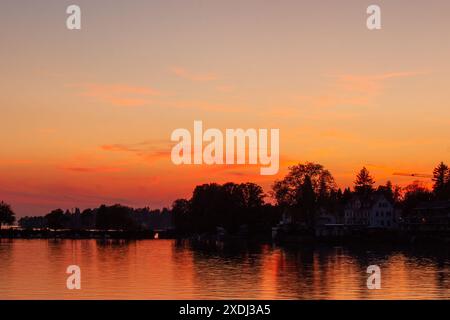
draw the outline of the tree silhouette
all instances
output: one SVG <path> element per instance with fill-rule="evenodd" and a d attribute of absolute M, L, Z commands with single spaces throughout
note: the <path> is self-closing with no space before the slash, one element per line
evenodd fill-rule
<path fill-rule="evenodd" d="M 264 203 L 264 193 L 262 187 L 254 183 L 243 183 L 239 185 L 239 189 L 242 195 L 243 199 L 243 206 L 248 209 L 261 207 Z"/>
<path fill-rule="evenodd" d="M 15 221 L 15 214 L 12 210 L 10 205 L 3 202 L 3 201 L 1 202 L 0 203 L 0 229 L 3 224 L 8 225 L 12 225 Z"/>
<path fill-rule="evenodd" d="M 291 208 L 290 211 L 295 224 L 303 222 L 311 229 L 314 225 L 315 217 L 318 208 L 326 208 L 332 210 L 336 208 L 338 203 L 338 191 L 333 177 L 329 171 L 325 169 L 322 165 L 313 163 L 306 163 L 290 167 L 287 175 L 281 180 L 275 181 L 272 187 L 272 195 L 276 200 L 279 207 L 284 208 Z"/>
<path fill-rule="evenodd" d="M 69 220 L 69 216 L 65 215 L 63 210 L 61 209 L 56 209 L 51 212 L 45 216 L 47 223 L 48 228 L 56 230 L 66 228 Z"/>
<path fill-rule="evenodd" d="M 197 186 L 194 190 L 191 200 L 179 199 L 173 203 L 172 208 L 173 220 L 176 228 L 182 232 L 194 232 L 198 233 L 215 231 L 217 227 L 222 227 L 232 233 L 237 232 L 240 227 L 247 226 L 254 229 L 269 225 L 268 220 L 273 218 L 273 213 L 264 206 L 264 194 L 262 189 L 259 185 L 252 183 L 228 183 L 221 185 L 214 183 Z M 269 212 L 266 218 L 263 212 Z"/>
<path fill-rule="evenodd" d="M 400 186 L 396 185 L 394 186 L 391 181 L 387 180 L 386 185 L 382 185 L 378 186 L 377 191 L 377 192 L 381 193 L 390 201 L 394 203 L 399 203 L 401 199 L 401 195 L 402 189 Z"/>
<path fill-rule="evenodd" d="M 246 229 L 249 233 L 270 232 L 272 227 L 278 223 L 283 212 L 292 216 L 295 230 L 305 231 L 304 223 L 312 230 L 315 224 L 317 214 L 322 213 L 342 218 L 344 214 L 344 209 L 355 194 L 365 197 L 374 192 L 380 193 L 403 209 L 405 215 L 414 213 L 420 204 L 437 199 L 443 200 L 450 199 L 450 168 L 442 162 L 433 171 L 433 193 L 417 181 L 403 189 L 398 186 L 393 186 L 390 181 L 374 189 L 375 180 L 364 166 L 359 172 L 354 182 L 354 192 L 348 187 L 343 190 L 337 188 L 332 174 L 321 165 L 314 163 L 299 164 L 291 167 L 284 178 L 273 183 L 271 195 L 276 201 L 276 205 L 263 202 L 266 196 L 259 185 L 252 183 L 229 183 L 221 184 L 213 183 L 196 186 L 190 199 L 179 199 L 174 202 L 171 209 L 153 210 L 146 208 L 136 209 L 120 205 L 108 206 L 103 205 L 98 208 L 83 210 L 76 209 L 73 213 L 59 209 L 54 210 L 44 217 L 24 217 L 18 221 L 22 228 L 81 229 L 89 229 L 138 231 L 153 228 L 153 230 L 172 227 L 172 223 L 176 230 L 182 234 L 215 232 L 219 226 L 231 233 L 243 234 Z M 0 225 L 14 223 L 15 219 L 14 213 L 8 204 L 0 202 Z"/>
<path fill-rule="evenodd" d="M 432 200 L 433 196 L 430 190 L 419 181 L 415 181 L 409 185 L 404 188 L 404 198 L 402 203 L 403 209 L 403 215 L 406 216 L 413 214 L 414 209 L 421 203 L 428 202 Z"/>
<path fill-rule="evenodd" d="M 347 203 L 352 197 L 352 192 L 350 188 L 351 187 L 346 187 L 348 188 L 345 188 L 343 193 L 342 196 L 342 200 L 343 204 Z"/>
<path fill-rule="evenodd" d="M 186 233 L 192 230 L 192 218 L 190 215 L 192 211 L 191 208 L 191 201 L 184 199 L 178 199 L 173 202 L 172 207 L 172 220 L 174 224 L 179 232 Z"/>
<path fill-rule="evenodd" d="M 105 230 L 123 230 L 127 231 L 135 229 L 135 224 L 132 217 L 133 209 L 122 205 L 117 204 L 112 206 L 101 205 L 98 209 L 97 213 L 96 226 L 98 229 Z"/>
<path fill-rule="evenodd" d="M 336 191 L 336 184 L 333 177 L 329 171 L 325 169 L 322 165 L 313 163 L 307 163 L 305 164 L 300 164 L 290 167 L 287 175 L 281 180 L 276 180 L 272 187 L 272 195 L 276 200 L 278 205 L 285 207 L 298 207 L 302 199 L 302 187 L 307 176 L 310 181 L 311 185 L 316 197 L 322 200 L 330 196 L 332 192 Z"/>
<path fill-rule="evenodd" d="M 305 217 L 306 222 L 309 227 L 312 227 L 315 219 L 316 205 L 316 195 L 313 188 L 312 182 L 308 174 L 305 178 L 300 190 L 301 197 L 302 198 L 298 200 L 300 204 L 300 211 L 303 217 Z"/>
<path fill-rule="evenodd" d="M 433 174 L 433 179 L 434 183 L 433 187 L 433 191 L 437 199 L 444 200 L 442 199 L 447 199 L 449 198 L 450 188 L 450 170 L 448 166 L 442 162 L 434 169 Z"/>
<path fill-rule="evenodd" d="M 363 167 L 358 174 L 357 173 L 356 179 L 354 182 L 354 189 L 356 193 L 362 195 L 366 195 L 370 193 L 374 190 L 373 186 L 375 182 L 368 170 L 364 167 Z"/>

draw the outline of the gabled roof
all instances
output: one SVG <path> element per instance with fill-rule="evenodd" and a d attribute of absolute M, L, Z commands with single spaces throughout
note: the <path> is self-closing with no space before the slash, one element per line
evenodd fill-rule
<path fill-rule="evenodd" d="M 352 196 L 352 198 L 346 203 L 345 208 L 347 209 L 351 209 L 354 202 L 358 201 L 362 204 L 361 205 L 360 209 L 371 209 L 378 201 L 383 200 L 384 200 L 392 205 L 391 201 L 389 201 L 383 193 L 377 192 L 373 193 L 365 196 L 356 194 Z"/>

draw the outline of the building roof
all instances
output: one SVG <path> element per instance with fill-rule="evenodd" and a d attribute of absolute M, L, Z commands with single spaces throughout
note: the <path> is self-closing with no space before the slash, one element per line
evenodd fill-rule
<path fill-rule="evenodd" d="M 346 203 L 345 208 L 346 209 L 353 209 L 353 204 L 357 201 L 359 201 L 361 205 L 360 209 L 370 209 L 380 200 L 384 200 L 390 204 L 393 205 L 386 197 L 383 193 L 377 192 L 371 193 L 373 194 L 362 196 L 364 195 L 353 195 L 351 199 Z"/>

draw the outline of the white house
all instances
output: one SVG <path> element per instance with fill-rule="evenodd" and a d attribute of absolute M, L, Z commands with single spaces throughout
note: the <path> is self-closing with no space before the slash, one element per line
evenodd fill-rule
<path fill-rule="evenodd" d="M 348 226 L 358 226 L 372 228 L 379 228 L 388 229 L 396 227 L 396 217 L 394 205 L 381 193 L 376 193 L 367 197 L 359 196 L 355 196 L 346 204 L 344 211 L 344 224 Z"/>

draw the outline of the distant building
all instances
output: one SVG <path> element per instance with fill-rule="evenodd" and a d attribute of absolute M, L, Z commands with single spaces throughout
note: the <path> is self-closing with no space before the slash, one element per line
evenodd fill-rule
<path fill-rule="evenodd" d="M 352 197 L 345 207 L 344 212 L 344 224 L 347 226 L 356 226 L 370 228 L 391 229 L 397 227 L 396 211 L 393 203 L 386 198 L 382 193 L 376 193 L 366 196 L 360 196 L 356 195 Z"/>
<path fill-rule="evenodd" d="M 405 218 L 403 225 L 407 229 L 425 231 L 434 231 L 432 232 L 446 231 L 446 232 L 450 231 L 450 199 L 445 201 L 438 201 L 424 202 L 419 205 L 413 210 L 413 214 Z"/>
<path fill-rule="evenodd" d="M 316 226 L 318 225 L 322 225 L 337 224 L 337 220 L 335 215 L 327 213 L 325 210 L 319 210 L 319 213 L 316 219 Z"/>
<path fill-rule="evenodd" d="M 315 235 L 318 237 L 333 237 L 342 236 L 346 234 L 346 229 L 344 225 L 339 223 L 338 222 L 335 214 L 330 214 L 326 212 L 328 211 L 321 209 L 323 210 L 319 210 L 319 214 L 316 219 L 315 230 Z"/>

